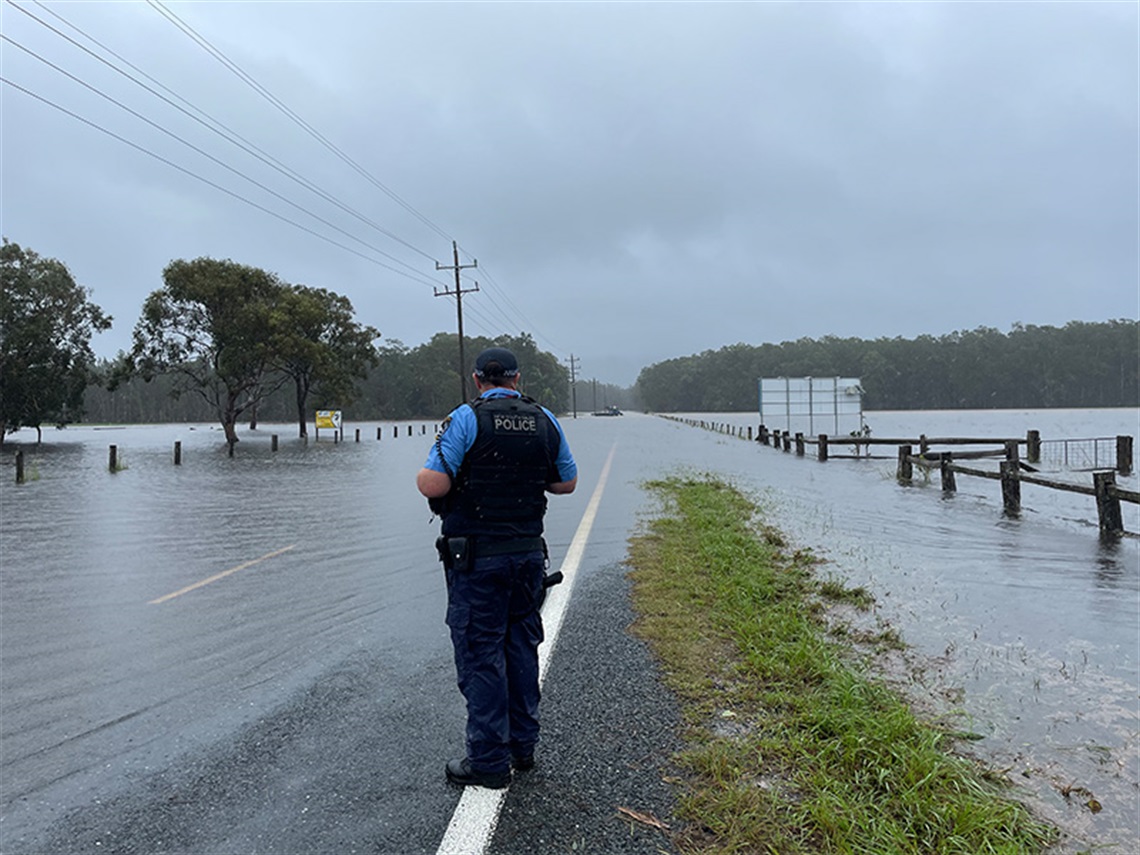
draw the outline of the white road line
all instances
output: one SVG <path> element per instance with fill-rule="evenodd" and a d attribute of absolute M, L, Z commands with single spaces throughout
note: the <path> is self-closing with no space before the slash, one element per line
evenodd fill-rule
<path fill-rule="evenodd" d="M 539 685 L 544 681 L 570 598 L 576 576 L 610 470 L 616 449 L 616 443 L 611 449 L 601 472 L 599 479 L 560 568 L 565 578 L 561 584 L 550 589 L 542 611 L 546 639 L 539 651 Z M 437 851 L 437 855 L 482 855 L 490 844 L 508 789 L 495 790 L 479 787 L 466 787 Z"/>
<path fill-rule="evenodd" d="M 297 544 L 293 544 L 214 575 L 187 586 L 179 590 L 157 598 L 148 602 L 148 604 L 155 605 L 163 603 L 224 578 L 245 569 L 294 549 Z"/>

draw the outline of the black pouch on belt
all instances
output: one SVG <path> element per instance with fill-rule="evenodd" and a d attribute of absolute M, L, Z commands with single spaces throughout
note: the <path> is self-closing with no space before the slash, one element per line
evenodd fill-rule
<path fill-rule="evenodd" d="M 466 537 L 445 537 L 449 563 L 445 566 L 460 572 L 466 572 L 470 570 L 473 558 L 470 539 Z"/>
<path fill-rule="evenodd" d="M 469 539 L 465 537 L 453 537 L 439 536 L 434 543 L 440 559 L 446 569 L 451 570 L 466 571 L 470 568 L 471 558 L 472 558 Z"/>

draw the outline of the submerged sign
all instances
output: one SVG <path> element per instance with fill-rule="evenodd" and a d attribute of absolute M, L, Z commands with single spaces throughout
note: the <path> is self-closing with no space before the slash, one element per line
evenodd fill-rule
<path fill-rule="evenodd" d="M 838 436 L 862 431 L 864 426 L 862 406 L 863 390 L 859 378 L 815 378 L 809 377 L 795 378 L 780 377 L 759 379 L 759 411 L 761 423 L 770 428 L 804 433 L 809 436 L 823 433 Z"/>
<path fill-rule="evenodd" d="M 338 429 L 342 424 L 341 411 L 337 410 L 317 410 L 315 416 L 315 425 L 318 430 L 322 428 L 333 429 Z"/>

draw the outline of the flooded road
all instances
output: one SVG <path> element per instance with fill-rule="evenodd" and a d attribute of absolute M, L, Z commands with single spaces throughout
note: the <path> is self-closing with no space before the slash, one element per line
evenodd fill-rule
<path fill-rule="evenodd" d="M 117 799 L 144 814 L 162 799 L 142 793 L 164 769 L 193 770 L 252 732 L 280 766 L 279 775 L 242 783 L 242 758 L 235 757 L 228 780 L 209 784 L 227 810 L 224 835 L 183 828 L 187 840 L 213 840 L 207 851 L 290 852 L 315 831 L 303 818 L 314 792 L 334 793 L 340 851 L 433 852 L 459 795 L 442 784 L 439 764 L 462 747 L 462 713 L 443 616 L 444 592 L 432 544 L 436 527 L 413 482 L 435 427 L 401 426 L 347 425 L 345 443 L 298 441 L 286 425 L 243 431 L 235 458 L 228 459 L 220 432 L 207 425 L 51 430 L 40 448 L 26 430 L 13 439 L 25 453 L 29 482 L 17 488 L 9 465 L 0 469 L 0 752 L 3 760 L 0 851 L 39 853 L 84 830 L 85 810 Z M 633 415 L 562 420 L 581 469 L 579 492 L 551 499 L 546 532 L 554 563 L 561 561 L 606 456 L 616 443 L 614 465 L 581 574 L 621 561 L 628 538 L 651 508 L 640 483 L 669 473 L 710 471 L 729 478 L 759 498 L 776 525 L 827 560 L 821 571 L 868 588 L 879 602 L 871 618 L 896 628 L 922 665 L 907 676 L 912 688 L 966 714 L 969 728 L 985 737 L 974 748 L 1030 788 L 1047 812 L 1097 843 L 1139 842 L 1138 665 L 1140 559 L 1136 540 L 1102 544 L 1091 497 L 1060 498 L 1025 486 L 1021 518 L 1003 518 L 997 482 L 960 478 L 958 495 L 944 499 L 936 484 L 899 487 L 890 462 L 834 460 L 824 464 L 656 417 Z M 1045 424 L 1061 414 L 868 414 L 877 435 L 976 433 L 1015 436 L 1040 428 L 1044 437 L 1135 434 L 1135 411 L 1104 411 L 1101 423 Z M 304 758 L 289 737 L 300 710 L 323 723 Z M 125 821 L 103 851 L 145 851 Z M 108 445 L 117 444 L 124 470 L 107 472 Z M 714 419 L 754 426 L 755 416 L 742 414 Z M 182 441 L 183 465 L 171 465 L 174 440 Z M 1138 530 L 1133 506 L 1126 506 L 1125 528 Z M 1093 815 L 1085 789 L 1104 807 Z M 347 689 L 367 687 L 367 703 Z"/>

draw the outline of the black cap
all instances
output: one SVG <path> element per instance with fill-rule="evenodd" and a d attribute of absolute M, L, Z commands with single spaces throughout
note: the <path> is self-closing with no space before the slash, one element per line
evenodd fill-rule
<path fill-rule="evenodd" d="M 492 347 L 481 352 L 476 358 L 474 372 L 479 378 L 512 377 L 519 373 L 517 360 L 513 353 L 505 348 L 497 347 Z"/>

